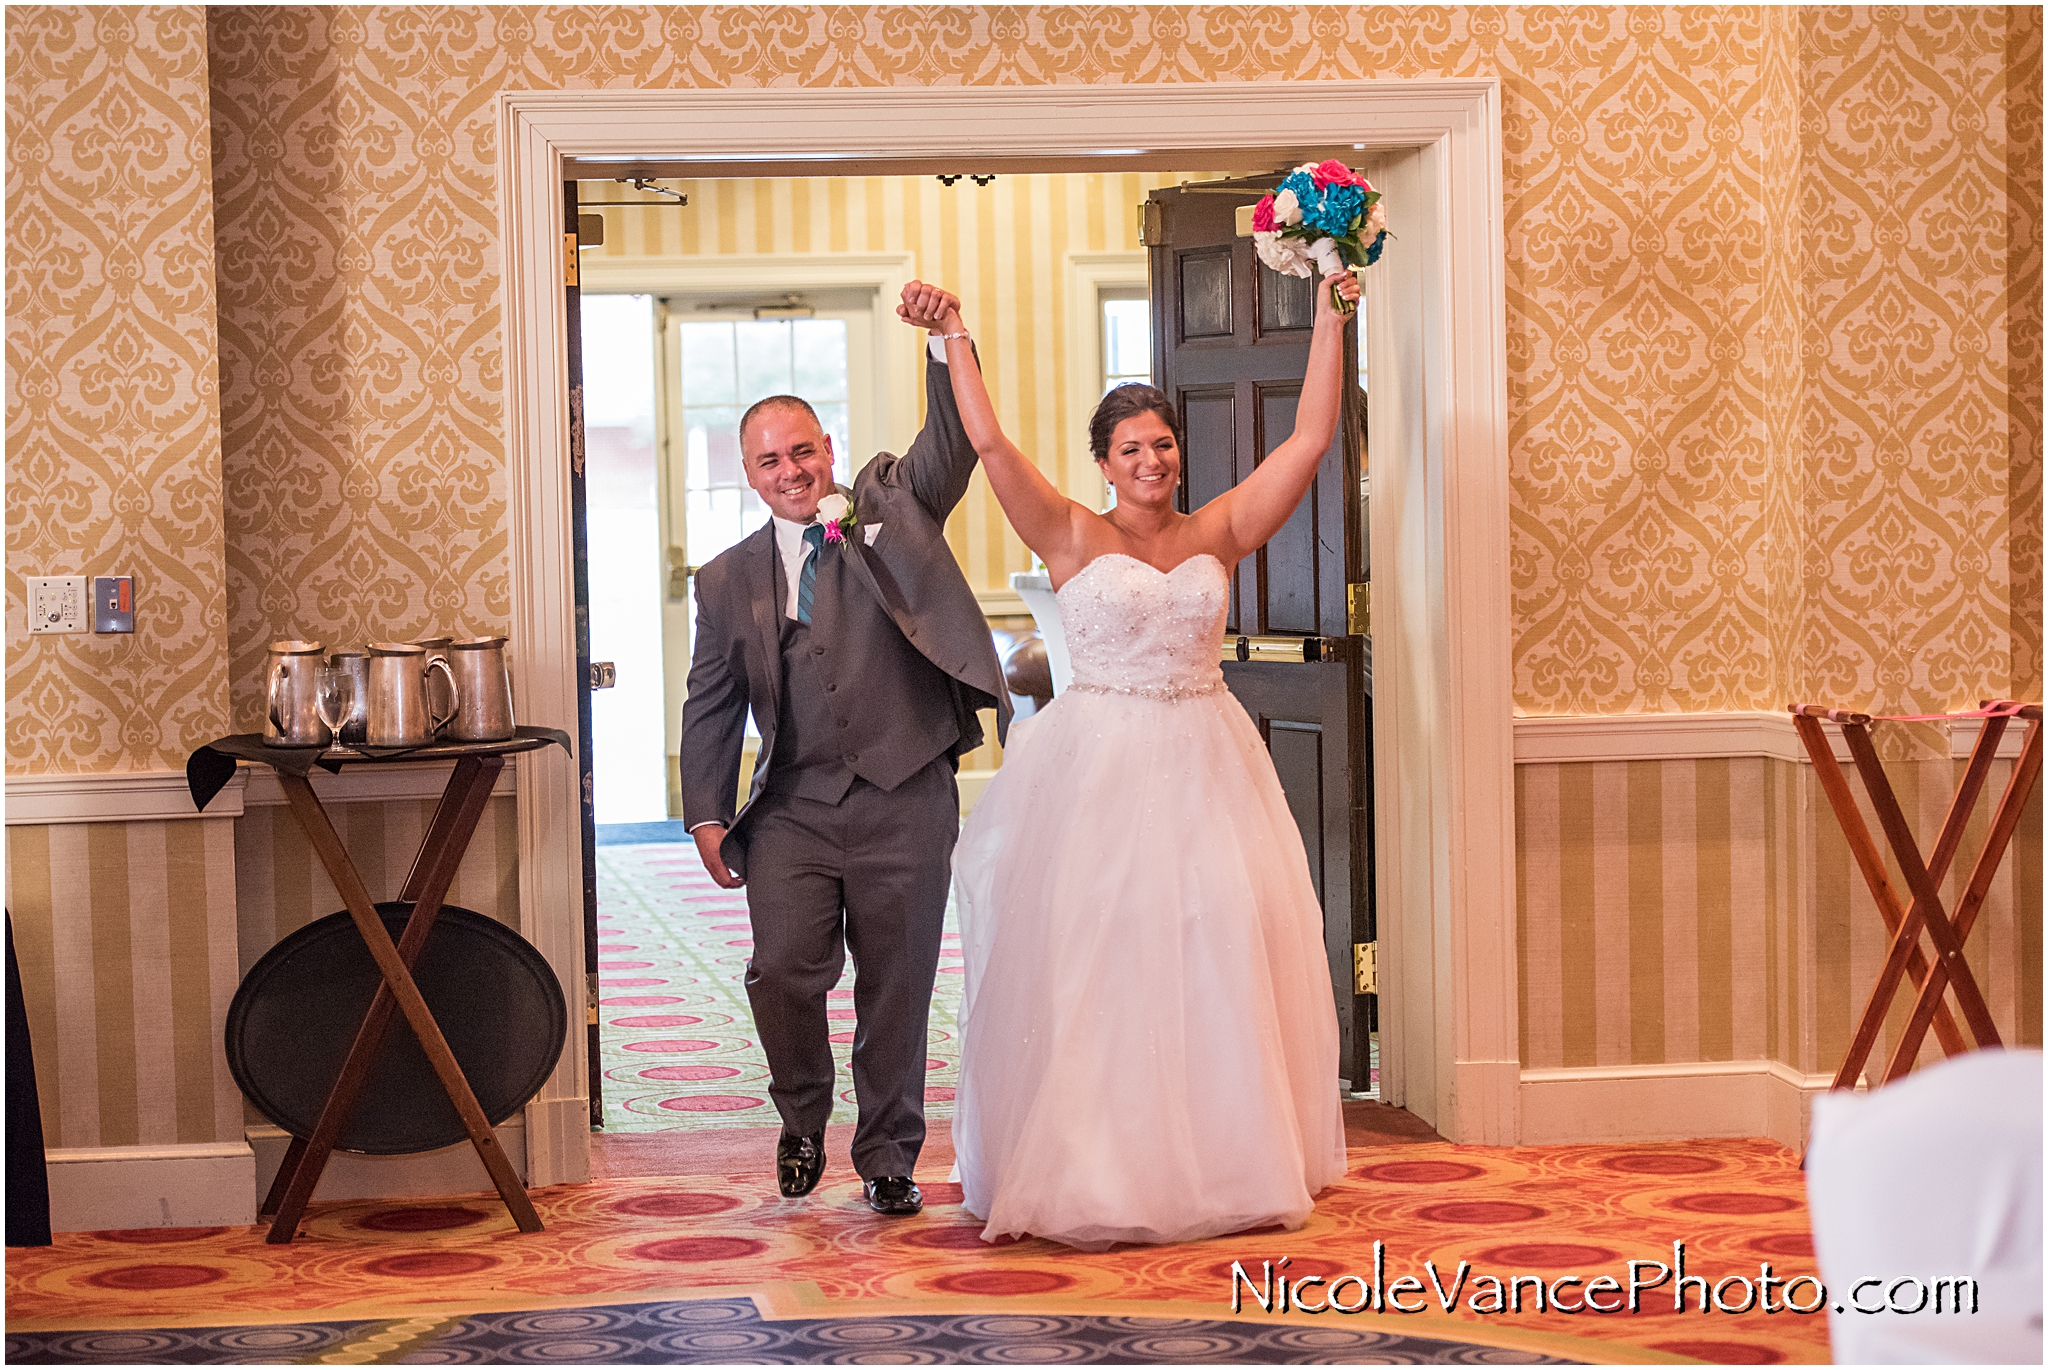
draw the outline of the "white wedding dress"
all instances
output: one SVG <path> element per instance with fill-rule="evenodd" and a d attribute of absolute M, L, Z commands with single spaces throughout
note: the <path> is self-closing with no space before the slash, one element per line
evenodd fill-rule
<path fill-rule="evenodd" d="M 985 1221 L 984 1239 L 1027 1233 L 1082 1248 L 1188 1240 L 1266 1226 L 1298 1227 L 1346 1165 L 1338 1081 L 1338 1033 L 1318 906 L 1298 832 L 1256 727 L 1224 687 L 1217 652 L 1230 583 L 1221 562 L 1204 553 L 1165 573 L 1121 553 L 1093 560 L 1058 592 L 1075 678 L 1056 701 L 1012 731 L 1002 767 L 963 827 L 953 864 L 966 964 L 954 1139 L 966 1210 Z"/>

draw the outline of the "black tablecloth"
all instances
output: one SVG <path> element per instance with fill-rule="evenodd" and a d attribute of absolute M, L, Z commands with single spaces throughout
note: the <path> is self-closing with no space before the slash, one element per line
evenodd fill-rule
<path fill-rule="evenodd" d="M 195 750 L 188 759 L 186 769 L 189 789 L 196 807 L 201 811 L 232 777 L 238 760 L 261 762 L 283 773 L 305 778 L 315 766 L 336 774 L 347 764 L 399 761 L 439 761 L 531 750 L 540 745 L 557 744 L 573 757 L 573 745 L 568 733 L 559 729 L 520 725 L 511 740 L 485 743 L 435 742 L 412 748 L 376 748 L 360 746 L 338 751 L 317 747 L 284 747 L 265 744 L 261 734 L 240 734 L 219 738 Z"/>

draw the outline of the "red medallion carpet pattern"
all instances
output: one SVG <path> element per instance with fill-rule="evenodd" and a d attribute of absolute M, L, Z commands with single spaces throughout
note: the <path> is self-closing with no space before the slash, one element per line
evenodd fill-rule
<path fill-rule="evenodd" d="M 984 1244 L 954 1185 L 928 1184 L 926 1212 L 914 1219 L 880 1220 L 861 1205 L 856 1179 L 840 1165 L 808 1200 L 783 1201 L 765 1175 L 621 1179 L 537 1191 L 546 1232 L 522 1238 L 493 1199 L 339 1204 L 317 1207 L 294 1245 L 266 1247 L 260 1227 L 60 1235 L 54 1248 L 7 1253 L 8 1330 L 219 1326 L 357 1318 L 418 1318 L 487 1310 L 581 1307 L 665 1298 L 751 1297 L 765 1319 L 872 1318 L 905 1314 L 999 1313 L 1273 1320 L 1310 1329 L 1340 1324 L 1595 1361 L 1824 1362 L 1827 1327 L 1821 1313 L 1766 1312 L 1673 1311 L 1669 1284 L 1647 1295 L 1638 1314 L 1540 1311 L 1487 1315 L 1468 1306 L 1481 1277 L 1626 1277 L 1628 1260 L 1671 1262 L 1673 1242 L 1684 1242 L 1687 1275 L 1702 1275 L 1735 1308 L 1765 1263 L 1780 1281 L 1814 1273 L 1798 1157 L 1768 1140 L 1737 1140 L 1663 1145 L 1481 1148 L 1435 1142 L 1352 1148 L 1348 1177 L 1324 1193 L 1303 1230 L 1248 1234 L 1174 1246 L 1079 1253 L 1037 1240 Z M 1308 1301 L 1348 1273 L 1372 1282 L 1375 1241 L 1384 1245 L 1386 1284 L 1411 1275 L 1420 1283 L 1419 1313 L 1262 1311 L 1250 1295 L 1230 1312 L 1233 1262 L 1258 1279 L 1269 1261 L 1291 1281 L 1319 1275 Z M 1426 1260 L 1449 1286 L 1468 1262 L 1464 1294 L 1448 1314 L 1427 1282 Z M 1811 1283 L 1794 1292 L 1801 1305 L 1814 1301 Z"/>
<path fill-rule="evenodd" d="M 616 1133 L 776 1126 L 777 1122 L 742 980 L 753 941 L 744 890 L 721 890 L 704 872 L 693 845 L 599 846 L 599 995 L 606 1129 Z M 962 967 L 957 932 L 949 927 L 942 950 L 931 1014 L 926 1115 L 929 1122 L 950 1119 L 958 1066 L 954 1044 Z M 853 971 L 851 965 L 831 995 L 834 1051 L 842 1084 L 832 1123 L 851 1125 L 855 1115 L 848 1063 L 854 1026 Z"/>

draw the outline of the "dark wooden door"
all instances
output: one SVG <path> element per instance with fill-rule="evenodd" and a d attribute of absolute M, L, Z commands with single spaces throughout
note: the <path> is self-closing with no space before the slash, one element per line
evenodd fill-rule
<path fill-rule="evenodd" d="M 1363 395 L 1347 385 L 1343 421 L 1308 494 L 1280 533 L 1236 570 L 1224 640 L 1226 681 L 1261 729 L 1301 835 L 1325 918 L 1325 941 L 1342 1036 L 1341 1069 L 1356 1091 L 1369 1088 L 1369 1046 L 1377 996 L 1356 993 L 1355 944 L 1374 944 L 1370 775 L 1370 640 L 1351 633 L 1350 588 L 1366 581 L 1360 493 Z M 1181 188 L 1154 191 L 1146 208 L 1146 241 L 1150 244 L 1155 376 L 1184 417 L 1186 434 L 1181 506 L 1190 512 L 1232 487 L 1292 431 L 1311 339 L 1314 283 L 1273 273 L 1258 261 L 1249 234 L 1238 234 L 1238 209 L 1254 204 L 1260 192 Z M 1346 376 L 1357 375 L 1356 330 L 1347 344 Z"/>

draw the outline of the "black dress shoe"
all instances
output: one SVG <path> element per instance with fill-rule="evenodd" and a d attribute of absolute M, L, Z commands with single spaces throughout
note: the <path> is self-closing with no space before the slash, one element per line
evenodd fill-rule
<path fill-rule="evenodd" d="M 909 1176 L 888 1176 L 865 1179 L 864 1184 L 864 1195 L 869 1206 L 878 1213 L 890 1216 L 909 1216 L 921 1212 L 922 1204 L 921 1191 Z"/>
<path fill-rule="evenodd" d="M 813 1191 L 819 1182 L 825 1166 L 823 1146 L 824 1131 L 805 1136 L 782 1133 L 777 1146 L 777 1179 L 781 1194 L 786 1197 L 801 1197 Z"/>

